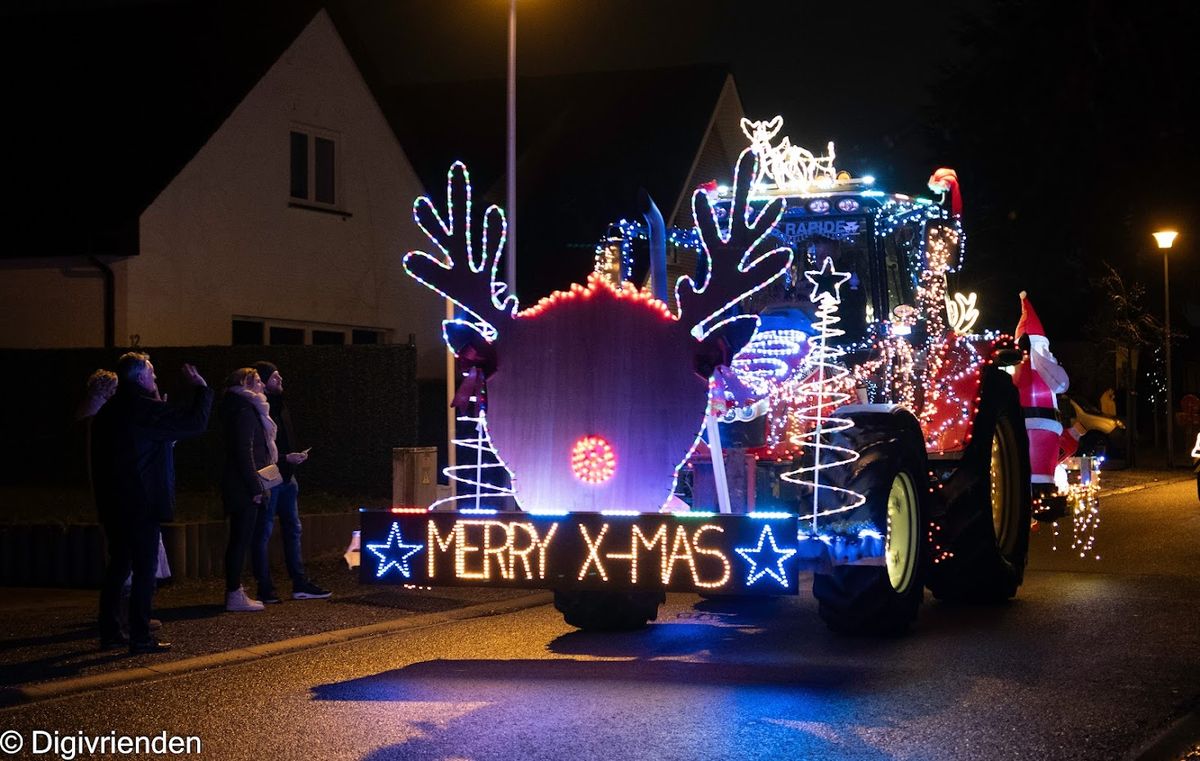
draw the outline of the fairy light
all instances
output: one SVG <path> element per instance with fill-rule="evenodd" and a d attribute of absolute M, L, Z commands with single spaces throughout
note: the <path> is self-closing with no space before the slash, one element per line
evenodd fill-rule
<path fill-rule="evenodd" d="M 953 296 L 945 301 L 948 319 L 951 328 L 959 335 L 969 335 L 981 315 L 976 307 L 977 295 L 974 291 L 966 295 L 957 291 Z"/>
<path fill-rule="evenodd" d="M 459 415 L 456 421 L 473 425 L 475 433 L 473 437 L 456 437 L 451 440 L 451 444 L 469 453 L 460 459 L 458 464 L 444 468 L 442 472 L 451 481 L 458 485 L 453 495 L 437 500 L 428 508 L 433 511 L 443 505 L 473 504 L 475 511 L 480 511 L 482 500 L 495 500 L 515 496 L 514 490 L 503 483 L 513 483 L 514 474 L 504 462 L 492 444 L 485 413 L 482 409 L 476 415 Z M 491 483 L 485 473 L 500 474 L 501 484 Z"/>
<path fill-rule="evenodd" d="M 864 496 L 853 490 L 821 482 L 821 473 L 829 468 L 848 465 L 860 459 L 857 451 L 825 441 L 830 436 L 853 427 L 853 420 L 834 416 L 830 413 L 847 402 L 852 397 L 845 389 L 850 373 L 837 362 L 845 354 L 844 350 L 829 343 L 830 339 L 845 334 L 836 326 L 840 319 L 837 315 L 840 299 L 839 287 L 850 279 L 850 273 L 835 271 L 831 257 L 825 257 L 819 270 L 805 271 L 805 277 L 814 286 L 809 298 L 818 305 L 814 336 L 809 339 L 810 349 L 809 356 L 816 373 L 802 386 L 806 402 L 797 408 L 799 420 L 805 429 L 792 443 L 813 451 L 812 463 L 781 475 L 782 480 L 812 488 L 811 516 L 812 534 L 819 534 L 818 517 L 852 510 L 865 502 Z M 821 509 L 821 494 L 830 495 L 840 502 L 840 506 Z"/>
<path fill-rule="evenodd" d="M 413 203 L 413 217 L 416 224 L 441 253 L 440 258 L 419 250 L 409 251 L 403 258 L 402 264 L 407 274 L 451 302 L 476 319 L 470 323 L 490 344 L 498 337 L 498 325 L 501 319 L 511 319 L 519 308 L 516 294 L 507 294 L 508 286 L 498 275 L 507 234 L 507 225 L 503 210 L 494 204 L 486 208 L 480 237 L 481 249 L 478 256 L 474 255 L 471 230 L 473 193 L 468 170 L 463 162 L 455 161 L 447 173 L 446 213 L 444 218 L 428 196 L 419 196 Z M 466 260 L 466 264 L 472 274 L 487 274 L 489 286 L 486 300 L 497 314 L 486 318 L 480 311 L 482 305 L 467 304 L 462 298 L 449 294 L 430 281 L 429 277 L 439 272 L 448 272 L 463 263 L 455 259 L 456 254 Z M 457 194 L 464 198 L 464 207 L 457 225 L 454 205 Z M 489 231 L 497 221 L 500 227 L 499 239 L 490 246 Z"/>
<path fill-rule="evenodd" d="M 759 319 L 754 315 L 736 315 L 711 323 L 744 299 L 751 297 L 783 275 L 792 264 L 792 249 L 778 245 L 762 252 L 764 242 L 774 231 L 785 210 L 784 199 L 772 200 L 756 213 L 747 196 L 748 187 L 743 174 L 756 172 L 759 160 L 750 148 L 741 152 L 735 172 L 736 204 L 744 208 L 730 209 L 728 224 L 722 225 L 706 191 L 699 189 L 692 196 L 693 220 L 698 231 L 705 263 L 704 283 L 699 286 L 692 276 L 681 276 L 674 287 L 675 300 L 680 316 L 687 310 L 692 336 L 701 341 L 721 327 L 737 319 Z M 714 289 L 714 265 L 722 268 L 720 293 Z M 719 306 L 714 306 L 726 293 L 735 294 Z M 742 250 L 741 241 L 753 241 Z M 720 255 L 714 261 L 714 252 Z M 697 311 L 696 319 L 690 314 Z M 756 274 L 750 271 L 761 268 Z"/>
<path fill-rule="evenodd" d="M 523 319 L 534 318 L 552 307 L 565 302 L 578 301 L 592 298 L 598 291 L 603 290 L 616 297 L 618 301 L 629 303 L 649 309 L 670 322 L 679 319 L 673 314 L 665 303 L 646 292 L 639 290 L 629 283 L 623 283 L 618 286 L 611 283 L 598 273 L 594 272 L 588 276 L 586 285 L 572 284 L 567 291 L 556 291 L 541 299 L 533 306 L 520 312 L 516 316 Z"/>
<path fill-rule="evenodd" d="M 634 247 L 634 241 L 649 240 L 649 229 L 644 222 L 621 219 L 610 225 L 608 230 L 596 245 L 594 251 L 594 271 L 604 276 L 613 286 L 632 279 Z M 666 231 L 666 244 L 678 251 L 686 251 L 699 258 L 701 247 L 698 231 L 694 227 L 683 229 L 672 227 Z"/>
<path fill-rule="evenodd" d="M 611 479 L 616 471 L 616 458 L 612 446 L 600 436 L 586 436 L 581 438 L 574 444 L 571 454 L 571 468 L 576 478 L 585 483 L 593 485 L 601 484 Z"/>
<path fill-rule="evenodd" d="M 836 155 L 833 142 L 828 143 L 826 156 L 817 156 L 807 149 L 791 143 L 790 138 L 785 136 L 778 144 L 772 146 L 771 141 L 782 129 L 782 116 L 777 116 L 770 120 L 754 121 L 743 118 L 740 123 L 743 133 L 751 142 L 751 148 L 760 159 L 753 183 L 756 188 L 770 187 L 784 192 L 803 193 L 818 189 L 828 189 L 837 185 L 837 172 L 833 164 Z"/>
<path fill-rule="evenodd" d="M 429 519 L 427 527 L 428 556 L 427 561 L 427 573 L 430 580 L 435 579 L 437 554 L 453 553 L 454 559 L 455 578 L 488 581 L 492 580 L 493 560 L 500 579 L 516 580 L 518 564 L 524 569 L 524 580 L 545 580 L 547 551 L 558 529 L 558 523 L 552 523 L 543 538 L 534 523 L 476 519 L 459 519 L 445 535 L 439 532 L 435 521 Z M 479 571 L 468 569 L 469 556 L 475 553 L 480 555 Z M 477 529 L 479 544 L 472 544 L 468 529 Z M 531 565 L 530 556 L 537 551 L 536 572 Z M 492 541 L 497 532 L 503 532 L 503 541 L 498 543 Z M 517 545 L 521 533 L 529 540 L 522 546 Z"/>
<path fill-rule="evenodd" d="M 393 567 L 406 579 L 411 578 L 410 557 L 423 549 L 425 545 L 404 543 L 399 522 L 393 521 L 387 539 L 384 543 L 366 544 L 367 549 L 378 558 L 379 564 L 376 570 L 376 578 L 383 578 Z"/>
<path fill-rule="evenodd" d="M 735 548 L 735 552 L 743 557 L 751 565 L 746 580 L 746 587 L 752 586 L 764 576 L 770 576 L 781 586 L 787 588 L 788 582 L 784 562 L 797 553 L 795 548 L 782 549 L 778 546 L 770 525 L 766 523 L 759 534 L 757 546 Z M 770 556 L 765 562 L 762 556 Z M 769 542 L 769 550 L 764 546 Z"/>
<path fill-rule="evenodd" d="M 578 580 L 582 581 L 587 574 L 589 568 L 594 564 L 602 581 L 607 582 L 608 578 L 599 554 L 599 549 L 602 542 L 609 529 L 609 523 L 604 523 L 594 541 L 590 536 L 586 525 L 580 524 L 579 528 L 587 549 L 587 557 L 578 574 Z"/>
<path fill-rule="evenodd" d="M 1096 537 L 1100 523 L 1099 495 L 1102 457 L 1070 457 L 1056 467 L 1056 482 L 1060 480 L 1058 470 L 1062 470 L 1062 483 L 1057 485 L 1058 493 L 1066 496 L 1069 509 L 1071 540 L 1070 551 L 1079 553 L 1079 558 L 1101 560 L 1096 550 Z M 1054 526 L 1052 551 L 1057 551 L 1060 532 L 1059 522 L 1055 521 Z"/>

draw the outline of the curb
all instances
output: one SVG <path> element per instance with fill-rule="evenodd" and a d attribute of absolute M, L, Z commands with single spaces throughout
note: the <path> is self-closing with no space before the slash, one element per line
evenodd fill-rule
<path fill-rule="evenodd" d="M 1193 480 L 1194 476 L 1190 475 L 1182 476 L 1166 478 L 1138 485 L 1129 486 L 1111 490 L 1106 490 L 1101 485 L 1100 496 L 1101 499 L 1112 496 L 1116 496 L 1161 486 Z"/>
<path fill-rule="evenodd" d="M 1176 761 L 1200 748 L 1200 713 L 1191 712 L 1171 724 L 1161 733 L 1125 756 L 1125 761 Z"/>
<path fill-rule="evenodd" d="M 65 697 L 85 692 L 132 684 L 158 678 L 180 675 L 202 670 L 239 664 L 289 653 L 467 619 L 504 614 L 548 604 L 553 600 L 548 592 L 539 591 L 532 594 L 500 603 L 483 603 L 446 612 L 434 613 L 310 635 L 173 661 L 154 666 L 143 666 L 88 676 L 63 679 L 24 687 L 0 689 L 0 709 L 8 709 Z"/>

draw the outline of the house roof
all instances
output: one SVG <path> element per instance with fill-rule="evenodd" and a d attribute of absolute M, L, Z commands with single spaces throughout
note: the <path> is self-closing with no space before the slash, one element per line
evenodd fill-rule
<path fill-rule="evenodd" d="M 6 222 L 0 258 L 138 254 L 138 217 L 199 150 L 325 4 L 424 185 L 438 197 L 451 161 L 466 159 L 476 185 L 489 200 L 504 200 L 505 83 L 499 80 L 384 89 L 384 75 L 377 71 L 338 4 L 311 0 L 210 1 L 106 3 L 99 7 L 7 12 L 0 20 L 0 63 L 7 73 L 7 119 L 0 121 L 0 137 L 7 148 L 0 200 Z M 591 269 L 592 245 L 614 219 L 636 216 L 636 190 L 644 186 L 668 216 L 680 196 L 728 75 L 724 66 L 689 67 L 521 79 L 518 86 L 518 238 L 525 302 L 582 278 Z"/>
<path fill-rule="evenodd" d="M 5 174 L 0 197 L 6 221 L 0 258 L 94 254 L 126 256 L 138 253 L 138 216 L 209 138 L 314 16 L 321 4 L 310 0 L 287 2 L 144 3 L 55 11 L 33 10 L 0 19 L 0 65 L 6 73 L 6 117 L 0 129 L 5 151 Z"/>
<path fill-rule="evenodd" d="M 519 79 L 517 87 L 518 184 L 517 193 L 518 293 L 526 305 L 550 291 L 582 280 L 592 268 L 594 246 L 609 224 L 620 218 L 637 218 L 637 189 L 645 188 L 667 217 L 681 196 L 689 193 L 688 178 L 729 74 L 726 66 L 706 65 L 639 71 L 610 72 Z M 477 195 L 503 206 L 506 86 L 501 80 L 394 88 L 384 106 L 410 162 L 436 202 L 444 202 L 445 175 L 452 161 L 466 161 Z"/>

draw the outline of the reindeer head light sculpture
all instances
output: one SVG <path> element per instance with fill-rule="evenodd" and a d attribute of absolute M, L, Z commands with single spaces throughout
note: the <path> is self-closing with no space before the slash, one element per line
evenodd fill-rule
<path fill-rule="evenodd" d="M 749 202 L 749 189 L 756 170 L 756 155 L 747 149 L 739 159 L 728 226 L 719 225 L 707 193 L 697 190 L 691 204 L 708 264 L 703 284 L 682 276 L 674 289 L 678 314 L 629 285 L 616 289 L 597 277 L 542 299 L 533 307 L 519 312 L 517 299 L 497 277 L 506 234 L 503 212 L 493 204 L 485 211 L 479 231 L 473 229 L 469 176 L 465 166 L 456 162 L 449 171 L 445 215 L 425 196 L 414 203 L 414 219 L 442 255 L 413 250 L 404 257 L 404 269 L 418 281 L 456 303 L 467 316 L 443 324 L 445 342 L 458 355 L 468 330 L 477 349 L 489 356 L 487 421 L 493 445 L 514 474 L 514 487 L 520 507 L 533 512 L 627 510 L 644 512 L 660 509 L 672 495 L 678 470 L 692 454 L 708 408 L 709 376 L 717 364 L 728 364 L 732 353 L 720 338 L 733 321 L 758 317 L 735 314 L 736 304 L 781 276 L 791 263 L 792 251 L 765 242 L 783 213 L 783 199 L 773 200 L 756 213 Z"/>

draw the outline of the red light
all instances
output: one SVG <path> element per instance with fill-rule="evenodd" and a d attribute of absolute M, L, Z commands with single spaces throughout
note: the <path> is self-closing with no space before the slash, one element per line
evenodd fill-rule
<path fill-rule="evenodd" d="M 616 464 L 615 453 L 609 443 L 599 436 L 586 436 L 579 439 L 572 448 L 571 457 L 571 467 L 576 478 L 586 483 L 596 485 L 606 482 L 614 475 Z"/>

